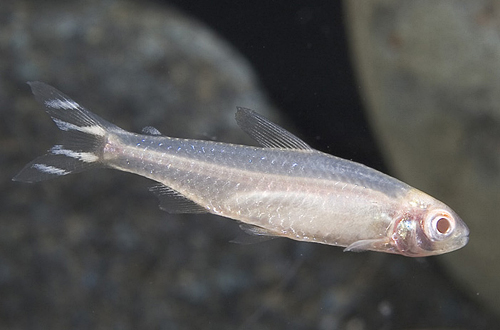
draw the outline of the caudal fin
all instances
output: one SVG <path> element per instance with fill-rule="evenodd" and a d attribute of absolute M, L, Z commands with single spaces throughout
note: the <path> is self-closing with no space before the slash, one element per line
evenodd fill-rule
<path fill-rule="evenodd" d="M 13 179 L 14 181 L 31 182 L 36 182 L 86 170 L 101 165 L 100 160 L 108 131 L 122 130 L 87 110 L 67 96 L 56 89 L 42 82 L 28 82 L 36 99 L 45 106 L 45 110 L 63 133 L 63 142 L 51 148 L 48 153 L 37 158 L 23 168 Z"/>

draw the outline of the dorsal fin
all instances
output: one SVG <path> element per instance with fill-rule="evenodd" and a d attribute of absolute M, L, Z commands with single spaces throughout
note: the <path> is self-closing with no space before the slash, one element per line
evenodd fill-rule
<path fill-rule="evenodd" d="M 313 150 L 309 145 L 291 133 L 250 109 L 239 107 L 237 107 L 237 111 L 235 117 L 239 127 L 264 147 L 271 148 L 299 149 L 302 150 Z"/>
<path fill-rule="evenodd" d="M 142 133 L 146 135 L 153 135 L 155 136 L 162 135 L 160 131 L 154 127 L 152 126 L 147 126 L 142 129 Z"/>
<path fill-rule="evenodd" d="M 160 202 L 159 207 L 163 210 L 170 213 L 209 213 L 205 208 L 182 195 L 182 194 L 171 188 L 162 184 L 150 187 L 149 190 L 155 194 L 159 198 Z"/>

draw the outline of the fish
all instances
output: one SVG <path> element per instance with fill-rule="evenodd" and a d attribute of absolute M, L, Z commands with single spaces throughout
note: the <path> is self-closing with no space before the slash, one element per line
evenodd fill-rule
<path fill-rule="evenodd" d="M 164 136 L 154 127 L 145 127 L 140 135 L 126 131 L 96 115 L 53 87 L 41 82 L 28 82 L 35 97 L 63 134 L 62 143 L 54 145 L 48 152 L 29 163 L 14 177 L 14 181 L 33 183 L 95 168 L 111 168 L 143 176 L 157 182 L 150 189 L 159 199 L 159 208 L 171 213 L 211 213 L 238 221 L 245 232 L 258 237 L 285 237 L 296 240 L 345 247 L 344 251 L 375 251 L 413 257 L 422 257 L 443 254 L 466 246 L 469 238 L 469 229 L 460 217 L 447 205 L 425 193 L 397 179 L 364 165 L 315 150 L 296 136 L 254 111 L 243 107 L 237 107 L 235 118 L 240 128 L 258 142 L 259 146 L 252 146 Z"/>

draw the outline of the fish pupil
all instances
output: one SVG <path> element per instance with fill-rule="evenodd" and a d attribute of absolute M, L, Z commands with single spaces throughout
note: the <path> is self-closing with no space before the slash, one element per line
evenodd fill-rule
<path fill-rule="evenodd" d="M 451 226 L 450 227 L 450 222 L 445 218 L 440 218 L 436 223 L 436 228 L 439 233 L 443 234 L 447 233 Z"/>

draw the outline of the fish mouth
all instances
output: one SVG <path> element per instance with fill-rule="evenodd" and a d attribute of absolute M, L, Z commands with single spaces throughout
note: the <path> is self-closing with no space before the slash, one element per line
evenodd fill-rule
<path fill-rule="evenodd" d="M 469 239 L 469 234 L 468 234 L 464 236 L 463 236 L 460 241 L 461 243 L 462 248 L 464 246 L 468 243 Z"/>
<path fill-rule="evenodd" d="M 439 254 L 442 254 L 452 252 L 458 250 L 462 248 L 467 244 L 469 240 L 469 237 L 468 232 L 466 235 L 462 235 L 458 237 L 453 238 L 452 240 L 447 243 L 443 242 L 444 244 Z"/>
<path fill-rule="evenodd" d="M 470 230 L 469 229 L 464 223 L 463 225 L 465 229 L 464 230 L 463 237 L 462 235 L 460 242 L 463 244 L 461 245 L 462 247 L 464 246 L 468 243 L 469 239 Z"/>
<path fill-rule="evenodd" d="M 467 234 L 468 235 L 464 235 L 459 238 L 456 239 L 452 249 L 450 252 L 456 250 L 463 248 L 468 243 L 469 239 L 469 235 Z"/>

